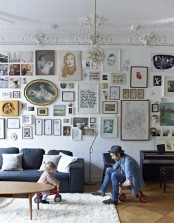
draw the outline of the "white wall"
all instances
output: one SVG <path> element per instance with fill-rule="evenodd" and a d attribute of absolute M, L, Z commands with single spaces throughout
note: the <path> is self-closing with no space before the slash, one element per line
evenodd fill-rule
<path fill-rule="evenodd" d="M 22 128 L 15 130 L 11 129 L 6 129 L 6 139 L 0 139 L 0 147 L 16 146 L 20 148 L 25 147 L 33 147 L 42 148 L 47 151 L 51 149 L 63 149 L 72 151 L 75 156 L 81 157 L 85 159 L 86 166 L 85 171 L 85 175 L 87 179 L 88 171 L 87 166 L 89 158 L 89 148 L 93 140 L 93 136 L 83 136 L 82 141 L 73 141 L 71 136 L 37 136 L 33 135 L 33 139 L 22 139 Z M 99 135 L 96 140 L 93 147 L 92 160 L 92 177 L 95 181 L 101 179 L 103 164 L 102 153 L 108 151 L 112 145 L 117 144 L 121 145 L 126 152 L 132 156 L 139 162 L 139 158 L 140 150 L 152 150 L 156 149 L 156 144 L 163 143 L 165 139 L 160 137 L 155 139 L 151 137 L 149 141 L 120 141 L 120 107 L 122 96 L 122 89 L 130 88 L 130 70 L 126 72 L 126 85 L 121 86 L 121 97 L 119 101 L 119 111 L 117 116 L 118 118 L 118 138 L 103 138 Z M 130 66 L 145 66 L 149 67 L 148 82 L 148 88 L 145 88 L 145 99 L 150 99 L 150 105 L 156 101 L 160 102 L 162 95 L 162 87 L 153 87 L 153 75 L 163 75 L 171 76 L 174 74 L 164 72 L 152 73 L 150 70 L 150 65 L 151 53 L 166 53 L 173 54 L 173 48 L 169 47 L 114 47 L 109 46 L 107 49 L 114 48 L 121 49 L 121 64 L 125 64 L 124 63 L 126 59 L 130 59 Z M 55 50 L 56 56 L 56 64 L 58 63 L 57 56 L 58 50 L 63 50 L 67 49 L 72 50 L 79 50 L 83 51 L 85 49 L 84 46 L 53 46 L 45 47 L 21 46 L 1 46 L 0 51 L 8 51 L 43 50 L 47 49 L 51 50 Z M 61 92 L 60 83 L 64 81 L 58 81 L 58 74 L 56 68 L 56 75 L 52 76 L 35 76 L 35 72 L 32 77 L 27 77 L 28 82 L 34 79 L 48 79 L 53 82 L 58 88 L 58 97 L 55 102 L 50 105 L 45 107 L 49 107 L 49 116 L 39 118 L 60 118 L 52 115 L 53 113 L 53 104 L 61 103 Z M 19 99 L 21 103 L 27 103 L 28 106 L 35 106 L 35 112 L 30 112 L 23 110 L 21 110 L 20 114 L 32 114 L 37 118 L 37 106 L 30 104 L 25 98 L 23 94 L 23 88 L 26 85 L 22 85 L 21 90 L 21 98 Z M 92 117 L 97 117 L 97 131 L 100 132 L 100 117 L 104 116 L 100 110 L 100 114 L 92 115 Z M 11 140 L 11 135 L 15 131 L 19 138 L 15 141 Z M 159 93 L 158 98 L 151 97 L 152 89 Z M 70 117 L 90 117 L 90 114 L 82 115 L 75 114 Z M 152 112 L 150 108 L 150 126 L 154 126 L 151 121 Z M 0 89 L 1 92 L 8 89 Z M 159 121 L 155 126 L 159 127 Z M 168 99 L 168 101 L 172 101 L 172 99 Z M 70 104 L 64 102 L 66 105 Z M 34 125 L 32 125 L 33 129 L 34 131 Z M 107 46 L 102 48 L 106 49 Z M 2 117 L 6 119 L 8 117 Z M 60 117 L 61 119 L 64 117 Z M 109 78 L 109 72 L 108 75 Z"/>

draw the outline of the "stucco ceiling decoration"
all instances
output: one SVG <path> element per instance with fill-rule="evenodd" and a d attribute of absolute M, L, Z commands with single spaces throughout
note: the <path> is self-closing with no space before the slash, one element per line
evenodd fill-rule
<path fill-rule="evenodd" d="M 44 3 L 40 0 L 25 0 L 25 4 L 23 0 L 15 0 L 13 3 L 9 0 L 4 1 L 0 0 L 1 7 L 0 16 L 0 45 L 38 45 L 42 46 L 47 45 L 88 45 L 93 37 L 94 17 L 93 11 L 94 0 L 74 0 L 70 5 L 70 0 L 59 0 L 59 5 L 56 0 L 51 0 Z M 152 1 L 148 0 L 145 1 L 141 0 L 107 0 L 97 0 L 97 14 L 96 18 L 97 34 L 97 42 L 101 45 L 115 45 L 160 46 L 174 46 L 174 20 L 172 8 L 174 7 L 174 1 L 165 1 L 160 2 L 156 0 Z M 9 8 L 9 3 L 11 4 Z"/>

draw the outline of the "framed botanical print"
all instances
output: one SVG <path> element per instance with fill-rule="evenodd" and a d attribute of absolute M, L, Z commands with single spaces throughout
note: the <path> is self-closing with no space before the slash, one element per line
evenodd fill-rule
<path fill-rule="evenodd" d="M 86 114 L 94 114 L 99 113 L 99 84 L 94 83 L 86 84 L 88 83 L 77 84 L 77 113 Z"/>
<path fill-rule="evenodd" d="M 136 99 L 136 89 L 130 89 L 130 99 Z"/>
<path fill-rule="evenodd" d="M 43 119 L 37 118 L 35 120 L 35 135 L 42 135 L 43 133 Z"/>
<path fill-rule="evenodd" d="M 122 113 L 121 120 L 121 140 L 135 141 L 142 141 L 149 140 L 149 103 L 150 105 L 149 100 L 122 100 L 121 103 L 121 115 Z"/>
<path fill-rule="evenodd" d="M 118 102 L 117 101 L 111 102 L 113 101 L 103 101 L 102 106 L 102 110 L 103 114 L 117 114 L 118 112 Z"/>
<path fill-rule="evenodd" d="M 61 119 L 53 119 L 53 135 L 56 136 L 60 136 L 61 134 Z"/>
<path fill-rule="evenodd" d="M 19 101 L 15 100 L 1 100 L 0 103 L 0 116 L 19 116 Z"/>
<path fill-rule="evenodd" d="M 131 68 L 131 72 L 130 87 L 135 88 L 147 88 L 148 74 L 148 67 L 136 66 L 132 66 Z"/>
<path fill-rule="evenodd" d="M 117 117 L 101 117 L 101 137 L 117 137 Z"/>
<path fill-rule="evenodd" d="M 44 119 L 44 135 L 52 135 L 52 120 L 50 119 Z"/>
<path fill-rule="evenodd" d="M 122 95 L 123 99 L 129 99 L 129 89 L 123 89 Z"/>
<path fill-rule="evenodd" d="M 79 51 L 59 51 L 59 56 L 58 54 L 59 62 L 59 66 L 58 79 L 62 81 L 76 81 L 81 80 L 81 52 Z"/>
<path fill-rule="evenodd" d="M 137 99 L 144 99 L 144 89 L 137 89 Z"/>
<path fill-rule="evenodd" d="M 103 67 L 104 71 L 109 72 L 113 72 L 120 71 L 120 50 L 118 49 L 111 50 L 107 49 L 109 50 L 105 50 L 105 59 L 103 65 Z"/>
<path fill-rule="evenodd" d="M 41 79 L 36 79 L 38 80 L 34 80 L 28 83 L 24 89 L 24 95 L 29 102 L 36 105 L 40 106 L 52 104 L 51 103 L 57 98 L 58 94 L 58 90 L 56 86 L 51 82 L 47 80 Z"/>
<path fill-rule="evenodd" d="M 78 141 L 76 140 L 81 140 L 82 138 L 82 131 L 81 130 L 77 128 L 73 128 L 72 131 L 72 139 Z"/>
<path fill-rule="evenodd" d="M 35 57 L 36 59 L 36 75 L 54 75 L 55 73 L 55 51 L 53 50 L 37 50 L 36 53 Z"/>

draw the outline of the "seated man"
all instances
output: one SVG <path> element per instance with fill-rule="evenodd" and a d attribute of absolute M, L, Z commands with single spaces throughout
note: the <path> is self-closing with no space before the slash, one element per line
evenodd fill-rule
<path fill-rule="evenodd" d="M 139 166 L 137 162 L 130 156 L 124 153 L 124 150 L 122 150 L 121 146 L 116 145 L 112 146 L 110 152 L 109 150 L 111 156 L 116 162 L 113 167 L 107 167 L 106 172 L 104 180 L 98 192 L 93 192 L 92 195 L 106 196 L 105 195 L 105 193 L 109 183 L 111 180 L 112 186 L 112 198 L 103 201 L 104 204 L 113 204 L 117 205 L 118 203 L 119 190 L 119 186 L 128 187 L 130 187 L 133 195 L 136 196 L 136 195 L 144 186 L 144 182 L 141 175 Z"/>

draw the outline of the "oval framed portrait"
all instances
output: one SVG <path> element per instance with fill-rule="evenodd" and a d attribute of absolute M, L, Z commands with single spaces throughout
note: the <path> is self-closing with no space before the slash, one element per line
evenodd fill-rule
<path fill-rule="evenodd" d="M 24 95 L 29 102 L 35 105 L 39 105 L 43 106 L 44 105 L 48 105 L 52 103 L 57 98 L 58 94 L 58 90 L 56 86 L 51 82 L 47 80 L 39 79 L 31 81 L 27 84 L 24 90 Z"/>

